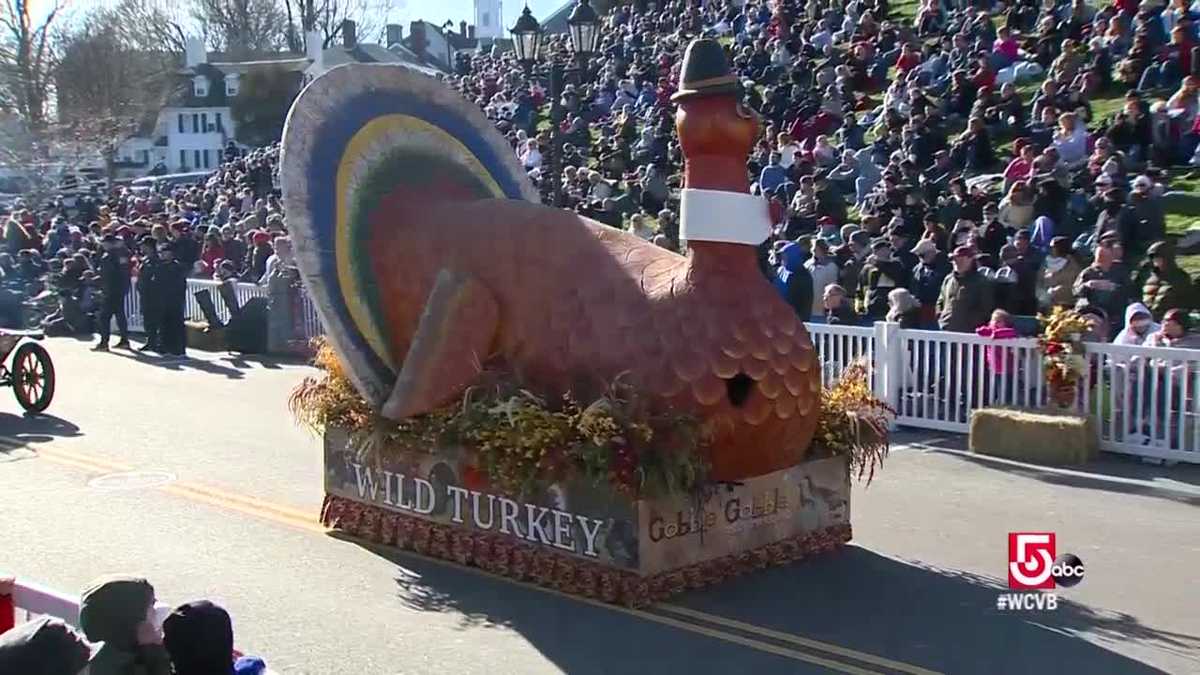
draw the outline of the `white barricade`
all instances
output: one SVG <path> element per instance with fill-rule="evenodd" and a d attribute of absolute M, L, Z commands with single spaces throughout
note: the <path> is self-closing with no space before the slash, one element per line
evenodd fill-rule
<path fill-rule="evenodd" d="M 213 280 L 199 279 L 189 279 L 187 293 L 185 299 L 185 317 L 190 320 L 203 321 L 204 317 L 199 304 L 193 293 L 203 290 L 211 290 L 215 309 L 219 317 L 224 321 L 229 321 L 230 311 L 217 291 L 220 283 Z M 307 293 L 302 292 L 301 303 L 303 337 L 307 339 L 319 336 L 323 333 L 316 310 Z M 140 301 L 136 288 L 135 278 L 125 301 L 125 306 L 129 329 L 133 331 L 144 331 L 144 322 L 141 312 Z M 240 305 L 255 297 L 265 297 L 269 294 L 267 288 L 251 283 L 235 283 L 235 294 Z"/>
<path fill-rule="evenodd" d="M 12 599 L 14 607 L 14 624 L 18 625 L 43 616 L 57 617 L 71 626 L 79 626 L 80 598 L 74 595 L 64 594 L 44 586 L 22 579 L 17 579 L 12 590 Z M 168 605 L 160 602 L 155 604 L 155 610 L 160 622 L 170 613 L 171 609 Z"/>
<path fill-rule="evenodd" d="M 965 333 L 901 329 L 897 325 L 878 321 L 873 327 L 806 323 L 820 360 L 822 384 L 833 384 L 845 368 L 858 360 L 866 364 L 875 393 L 897 411 L 897 425 L 965 433 L 968 429 L 970 411 L 983 406 L 1003 406 L 1036 409 L 1047 406 L 1049 393 L 1045 384 L 1043 360 L 1034 338 L 996 340 Z M 1156 349 L 1087 342 L 1085 354 L 1088 366 L 1080 383 L 1074 412 L 1093 416 L 1102 450 L 1173 460 L 1200 463 L 1200 350 Z M 306 293 L 301 298 L 302 324 L 306 339 L 322 335 L 321 323 L 311 300 Z M 188 317 L 203 319 L 192 292 L 205 288 L 216 289 L 217 281 L 189 280 Z M 267 294 L 265 288 L 242 282 L 236 286 L 239 302 Z M 127 301 L 131 329 L 141 329 L 136 292 Z M 226 319 L 229 311 L 214 292 L 217 311 Z"/>
<path fill-rule="evenodd" d="M 897 425 L 965 433 L 969 428 L 970 411 L 987 405 L 1036 409 L 1047 407 L 1049 400 L 1042 356 L 1033 338 L 995 340 L 965 333 L 899 329 L 897 325 L 880 322 L 871 327 L 807 325 L 821 359 L 823 384 L 833 383 L 844 367 L 858 358 L 869 358 L 875 393 L 897 410 Z M 1095 343 L 1085 343 L 1086 366 L 1071 411 L 1093 417 L 1102 450 L 1200 464 L 1200 350 L 1152 348 Z"/>

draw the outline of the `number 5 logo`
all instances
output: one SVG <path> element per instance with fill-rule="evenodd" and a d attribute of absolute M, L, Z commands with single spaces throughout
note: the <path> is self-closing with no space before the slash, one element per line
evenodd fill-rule
<path fill-rule="evenodd" d="M 1055 583 L 1052 577 L 1052 570 L 1056 550 L 1054 533 L 1009 533 L 1008 547 L 1009 563 L 1008 571 L 1009 587 L 1013 589 L 1055 589 Z"/>

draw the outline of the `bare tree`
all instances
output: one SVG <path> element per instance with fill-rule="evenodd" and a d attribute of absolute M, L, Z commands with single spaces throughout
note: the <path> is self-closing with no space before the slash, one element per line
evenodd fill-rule
<path fill-rule="evenodd" d="M 85 146 L 103 156 L 111 177 L 114 155 L 119 145 L 139 128 L 152 125 L 159 111 L 178 82 L 176 74 L 177 58 L 174 50 L 141 48 L 131 40 L 145 41 L 145 34 L 130 37 L 123 6 L 95 12 L 73 30 L 60 32 L 56 38 L 59 56 L 55 73 L 58 119 L 57 137 L 76 148 Z"/>
<path fill-rule="evenodd" d="M 51 39 L 51 29 L 61 9 L 60 0 L 55 0 L 45 18 L 39 22 L 35 22 L 31 13 L 33 0 L 3 0 L 0 4 L 0 105 L 19 114 L 32 133 L 37 134 L 47 127 L 47 108 L 52 81 L 54 58 Z"/>
<path fill-rule="evenodd" d="M 312 31 L 319 32 L 322 37 L 322 48 L 327 48 L 340 39 L 344 20 L 355 21 L 357 35 L 364 40 L 378 40 L 383 34 L 385 20 L 389 10 L 398 4 L 387 0 L 283 0 L 287 23 L 287 46 L 293 51 L 304 51 L 308 32 Z"/>
<path fill-rule="evenodd" d="M 286 27 L 285 13 L 275 0 L 192 0 L 192 16 L 202 26 L 212 47 L 235 55 L 278 50 L 284 42 Z"/>
<path fill-rule="evenodd" d="M 132 49 L 152 52 L 165 51 L 180 53 L 185 51 L 187 39 L 191 36 L 177 11 L 173 11 L 167 0 L 123 0 L 107 12 L 118 32 L 122 43 Z"/>

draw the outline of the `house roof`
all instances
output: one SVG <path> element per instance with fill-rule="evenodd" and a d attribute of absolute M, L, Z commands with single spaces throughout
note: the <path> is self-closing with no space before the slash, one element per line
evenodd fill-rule
<path fill-rule="evenodd" d="M 360 43 L 348 48 L 340 45 L 327 48 L 322 52 L 322 64 L 326 69 L 349 63 L 392 63 L 404 60 L 401 56 L 377 44 L 364 44 Z"/>
<path fill-rule="evenodd" d="M 256 54 L 252 60 L 225 61 L 211 61 L 191 67 L 184 67 L 179 71 L 180 75 L 188 79 L 201 75 L 209 79 L 209 86 L 206 96 L 197 97 L 190 81 L 184 82 L 170 99 L 167 105 L 173 107 L 223 107 L 232 104 L 226 93 L 225 77 L 228 73 L 242 75 L 260 69 L 299 74 L 303 72 L 311 62 L 306 57 L 293 53 L 281 52 L 273 54 Z M 222 56 L 220 52 L 210 52 L 210 56 L 215 55 Z"/>
<path fill-rule="evenodd" d="M 418 69 L 430 75 L 435 75 L 440 71 L 419 59 L 414 52 L 404 45 L 396 44 L 389 48 L 376 44 L 366 44 L 360 43 L 351 49 L 339 45 L 325 49 L 322 54 L 322 67 L 327 70 L 337 66 L 349 63 L 401 63 Z"/>
<path fill-rule="evenodd" d="M 289 72 L 301 72 L 307 68 L 311 62 L 306 56 L 291 55 L 291 58 L 283 59 L 273 59 L 235 62 L 212 62 L 211 65 L 225 74 L 242 74 L 260 68 L 268 68 L 279 69 Z"/>

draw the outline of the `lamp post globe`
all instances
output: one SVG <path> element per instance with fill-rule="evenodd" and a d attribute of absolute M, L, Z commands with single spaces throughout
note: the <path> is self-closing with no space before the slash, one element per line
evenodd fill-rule
<path fill-rule="evenodd" d="M 586 63 L 597 48 L 599 35 L 600 17 L 591 5 L 589 0 L 579 0 L 573 9 L 567 20 L 571 43 L 571 49 L 581 65 Z"/>
<path fill-rule="evenodd" d="M 534 64 L 538 61 L 542 37 L 542 31 L 539 23 L 526 4 L 522 13 L 510 31 L 513 37 L 513 45 L 518 62 L 529 72 Z"/>

